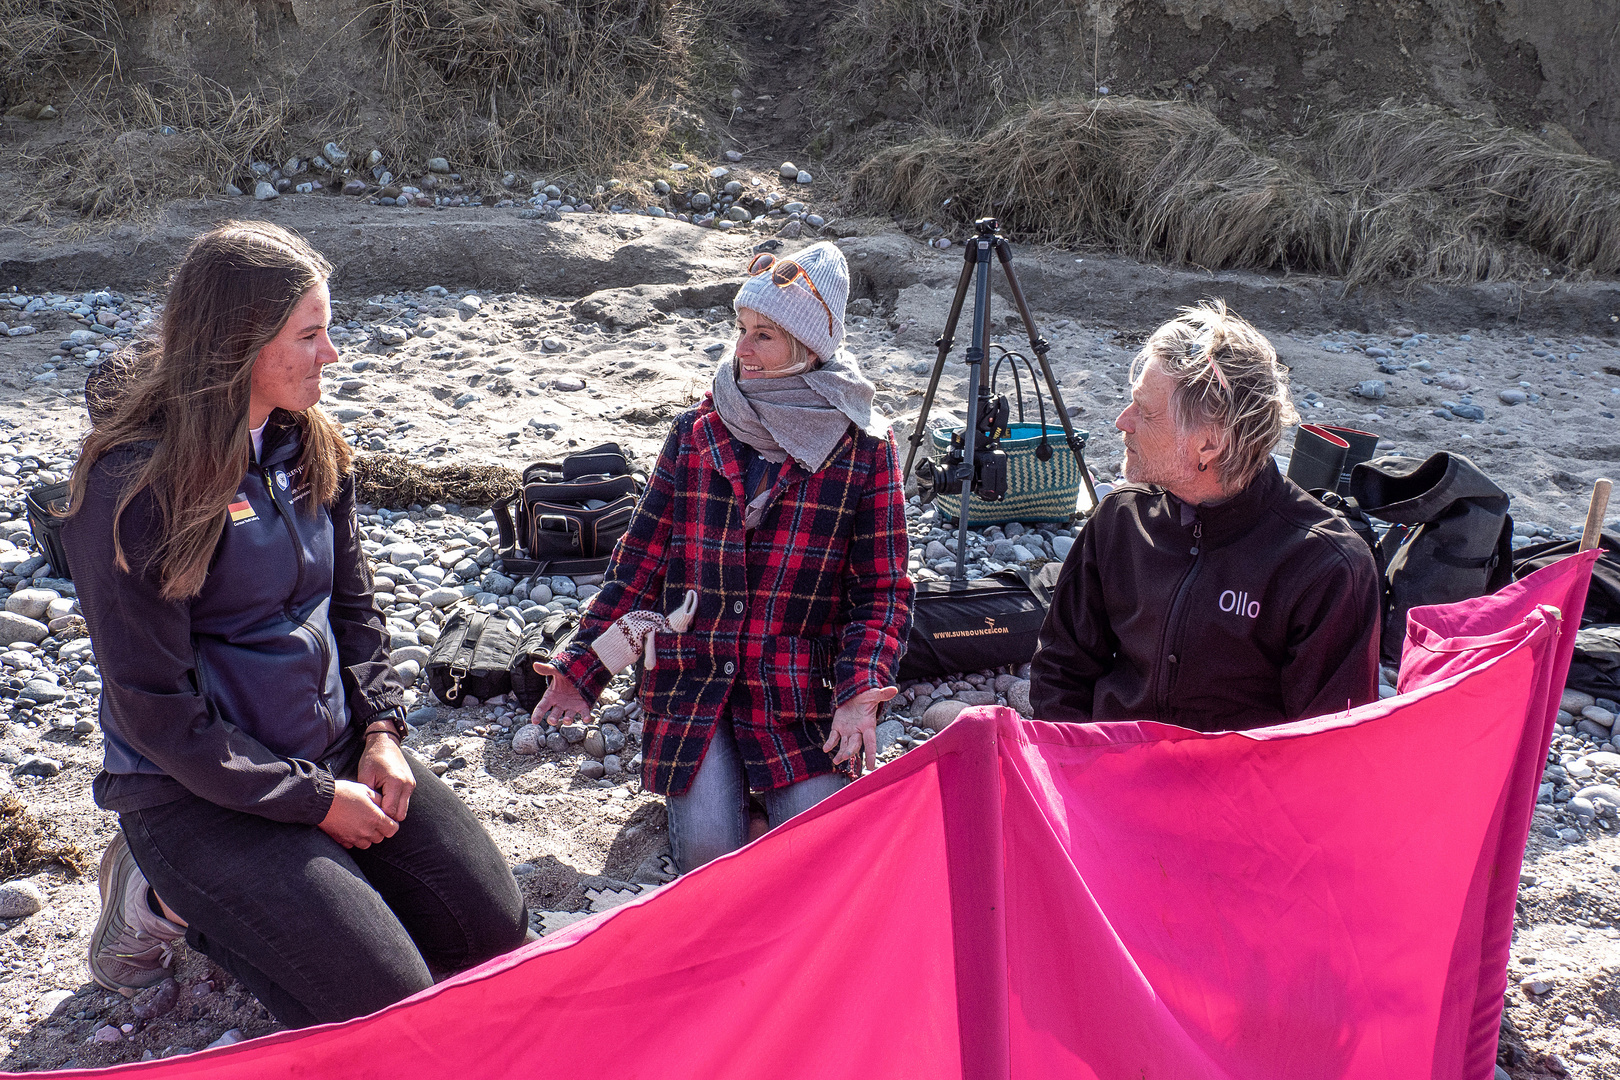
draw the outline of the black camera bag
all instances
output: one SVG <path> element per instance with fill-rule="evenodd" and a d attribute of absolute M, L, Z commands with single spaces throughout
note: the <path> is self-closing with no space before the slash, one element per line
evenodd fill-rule
<path fill-rule="evenodd" d="M 617 443 L 606 443 L 564 458 L 560 463 L 533 463 L 523 470 L 521 490 L 495 503 L 493 509 L 499 536 L 502 572 L 517 577 L 538 574 L 582 574 L 603 572 L 618 537 L 625 532 L 645 483 L 631 472 L 627 458 Z"/>
<path fill-rule="evenodd" d="M 534 670 L 534 663 L 546 663 L 571 640 L 581 620 L 577 612 L 568 611 L 547 614 L 542 620 L 527 627 L 519 641 L 510 668 L 511 691 L 523 709 L 531 711 L 543 695 L 549 680 Z"/>
<path fill-rule="evenodd" d="M 48 560 L 55 575 L 60 578 L 71 579 L 65 548 L 61 539 L 61 527 L 64 519 L 53 512 L 67 509 L 70 483 L 61 483 L 42 485 L 31 489 L 26 496 L 26 511 L 29 527 L 35 544 Z"/>
<path fill-rule="evenodd" d="M 921 581 L 916 585 L 911 635 L 897 677 L 903 679 L 929 678 L 1029 662 L 1035 654 L 1038 637 L 1050 602 L 1050 590 L 1062 563 L 1048 563 L 1038 576 L 1013 568 L 965 582 L 952 579 Z"/>
<path fill-rule="evenodd" d="M 469 696 L 485 701 L 511 691 L 511 667 L 519 642 L 519 631 L 505 618 L 487 613 L 462 611 L 453 615 L 430 651 L 426 667 L 428 686 L 435 696 L 446 705 L 459 708 Z"/>

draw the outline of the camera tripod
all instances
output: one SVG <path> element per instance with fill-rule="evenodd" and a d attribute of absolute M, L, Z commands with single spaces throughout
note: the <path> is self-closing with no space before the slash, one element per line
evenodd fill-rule
<path fill-rule="evenodd" d="M 928 435 L 927 420 L 971 283 L 975 286 L 971 340 L 963 360 L 969 367 L 968 420 L 960 436 L 955 437 L 936 491 L 960 484 L 959 524 L 954 579 L 964 580 L 970 500 L 974 493 L 989 502 L 1000 498 L 1006 491 L 1006 459 L 998 443 L 1007 430 L 1008 406 L 1005 397 L 994 397 L 984 373 L 990 349 L 990 280 L 992 252 L 999 259 L 1015 304 L 1029 336 L 1031 350 L 1037 358 L 1067 444 L 1075 458 L 1092 507 L 1098 499 L 1083 454 L 1085 439 L 1075 433 L 1047 358 L 1050 345 L 1038 332 L 1011 262 L 1010 244 L 1001 234 L 999 220 L 990 216 L 975 221 L 976 235 L 966 243 L 963 268 L 942 334 L 935 342 L 938 350 L 926 394 L 909 441 L 910 445 L 902 476 L 910 476 L 919 446 Z M 1051 453 L 1043 444 L 1036 455 L 1046 461 Z"/>

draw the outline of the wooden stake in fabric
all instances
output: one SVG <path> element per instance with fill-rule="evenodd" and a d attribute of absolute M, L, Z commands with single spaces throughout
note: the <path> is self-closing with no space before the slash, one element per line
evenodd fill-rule
<path fill-rule="evenodd" d="M 1584 529 L 1578 551 L 1587 551 L 1597 545 L 1612 489 L 1612 482 L 1606 478 L 1601 478 L 1595 481 Z"/>

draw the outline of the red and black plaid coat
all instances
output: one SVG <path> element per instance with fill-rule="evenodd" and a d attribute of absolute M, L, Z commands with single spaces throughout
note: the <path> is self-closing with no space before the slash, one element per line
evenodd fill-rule
<path fill-rule="evenodd" d="M 689 788 L 722 710 L 729 706 L 750 789 L 767 791 L 837 770 L 821 747 L 829 734 L 834 709 L 868 688 L 890 685 L 910 629 L 913 586 L 906 571 L 908 548 L 902 488 L 893 438 L 876 438 L 851 427 L 823 467 L 812 476 L 790 458 L 782 468 L 760 524 L 751 534 L 744 528 L 744 475 L 735 441 L 708 399 L 675 422 L 626 533 L 615 548 L 602 589 L 586 604 L 576 642 L 553 661 L 592 701 L 600 694 L 611 676 L 587 645 L 611 623 L 630 610 L 675 611 L 691 588 L 699 594 L 696 614 L 689 632 L 657 634 L 657 664 L 642 679 L 644 786 L 661 794 L 682 794 Z"/>

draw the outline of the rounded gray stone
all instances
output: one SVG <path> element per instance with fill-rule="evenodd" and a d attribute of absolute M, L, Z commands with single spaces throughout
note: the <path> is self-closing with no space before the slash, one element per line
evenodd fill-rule
<path fill-rule="evenodd" d="M 1025 718 L 1035 718 L 1030 700 L 1031 682 L 1026 679 L 1017 679 L 1010 683 L 1006 691 L 1008 705 Z"/>
<path fill-rule="evenodd" d="M 9 611 L 0 611 L 0 644 L 22 641 L 38 644 L 50 634 L 49 626 L 34 619 Z"/>
<path fill-rule="evenodd" d="M 904 732 L 904 723 L 897 719 L 890 719 L 878 724 L 876 728 L 876 749 L 879 754 L 886 752 Z"/>
<path fill-rule="evenodd" d="M 67 696 L 67 691 L 54 682 L 43 679 L 35 679 L 27 682 L 18 694 L 19 699 L 23 699 L 42 704 L 63 701 Z"/>
<path fill-rule="evenodd" d="M 54 591 L 38 588 L 25 588 L 15 591 L 6 601 L 4 607 L 6 611 L 17 614 L 36 621 L 42 621 L 48 610 L 51 602 L 61 598 Z"/>
<path fill-rule="evenodd" d="M 518 729 L 512 737 L 511 746 L 514 753 L 525 756 L 532 756 L 538 753 L 543 739 L 541 729 L 533 723 L 524 725 Z"/>
<path fill-rule="evenodd" d="M 582 748 L 589 756 L 601 760 L 607 753 L 607 748 L 603 733 L 599 730 L 592 730 L 587 733 L 582 741 Z"/>
<path fill-rule="evenodd" d="M 925 710 L 918 722 L 919 726 L 934 732 L 942 730 L 957 719 L 961 712 L 970 707 L 967 703 L 950 699 L 945 699 L 934 703 Z"/>
<path fill-rule="evenodd" d="M 557 731 L 553 730 L 545 736 L 545 745 L 547 749 L 556 752 L 562 752 L 566 751 L 568 744 L 564 736 Z"/>
<path fill-rule="evenodd" d="M 594 780 L 604 778 L 605 768 L 603 762 L 593 759 L 585 759 L 579 766 L 579 775 L 587 779 Z"/>
<path fill-rule="evenodd" d="M 0 885 L 0 918 L 19 918 L 28 916 L 38 912 L 45 906 L 46 899 L 36 882 L 26 879 L 18 879 Z"/>
<path fill-rule="evenodd" d="M 46 778 L 54 777 L 61 771 L 62 763 L 54 759 L 43 755 L 31 754 L 24 756 L 20 762 L 12 769 L 12 777 L 31 775 Z"/>

